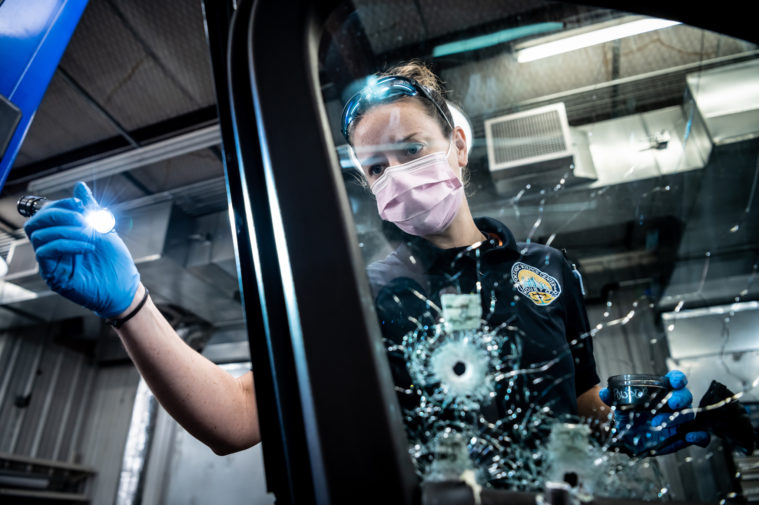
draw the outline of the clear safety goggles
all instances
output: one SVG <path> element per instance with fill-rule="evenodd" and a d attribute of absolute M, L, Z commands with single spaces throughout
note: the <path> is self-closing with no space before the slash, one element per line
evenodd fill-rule
<path fill-rule="evenodd" d="M 441 106 L 432 97 L 431 91 L 414 80 L 403 76 L 385 76 L 370 83 L 348 101 L 343 111 L 342 120 L 342 132 L 345 138 L 349 141 L 348 131 L 353 121 L 367 111 L 372 106 L 405 96 L 414 96 L 421 95 L 431 102 L 449 126 L 453 129 L 453 125 Z"/>

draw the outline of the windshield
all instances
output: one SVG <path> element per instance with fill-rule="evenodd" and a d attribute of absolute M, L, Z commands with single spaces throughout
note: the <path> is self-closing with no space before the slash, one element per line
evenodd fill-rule
<path fill-rule="evenodd" d="M 759 53 L 753 43 L 676 22 L 617 11 L 561 3 L 356 1 L 338 8 L 327 23 L 320 51 L 321 85 L 372 294 L 404 416 L 411 457 L 422 480 L 439 480 L 469 472 L 481 486 L 519 490 L 543 489 L 548 481 L 563 481 L 577 493 L 657 499 L 716 501 L 750 492 L 739 469 L 748 464 L 759 404 L 759 313 L 757 187 L 759 180 Z M 673 370 L 684 373 L 693 400 L 673 408 L 668 399 L 686 386 L 671 378 Z M 731 405 L 728 426 L 715 427 L 708 412 Z M 666 412 L 674 438 L 665 437 L 649 422 Z M 692 432 L 708 433 L 709 440 L 691 438 Z"/>

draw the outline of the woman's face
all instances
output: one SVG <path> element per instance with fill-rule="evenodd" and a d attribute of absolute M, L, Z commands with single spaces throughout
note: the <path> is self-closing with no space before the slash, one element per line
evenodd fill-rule
<path fill-rule="evenodd" d="M 437 119 L 429 115 L 424 107 L 416 99 L 402 99 L 391 103 L 374 106 L 366 112 L 355 127 L 352 135 L 354 152 L 367 180 L 370 185 L 379 178 L 387 167 L 396 166 L 435 152 L 448 152 L 452 140 L 445 136 Z M 461 168 L 467 164 L 466 142 L 462 128 L 456 127 L 453 133 L 453 145 L 449 152 L 448 159 L 451 170 L 460 178 Z"/>

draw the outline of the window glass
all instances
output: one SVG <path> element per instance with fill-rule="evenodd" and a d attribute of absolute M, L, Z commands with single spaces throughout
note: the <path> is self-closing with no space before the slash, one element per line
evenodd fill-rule
<path fill-rule="evenodd" d="M 746 462 L 758 416 L 759 316 L 757 271 L 759 152 L 759 53 L 755 44 L 677 22 L 575 4 L 536 2 L 358 0 L 337 9 L 327 22 L 320 50 L 321 84 L 371 289 L 406 424 L 410 454 L 422 479 L 454 478 L 469 470 L 481 485 L 518 490 L 542 490 L 547 481 L 567 481 L 574 493 L 713 501 L 733 497 L 750 481 L 739 470 Z"/>

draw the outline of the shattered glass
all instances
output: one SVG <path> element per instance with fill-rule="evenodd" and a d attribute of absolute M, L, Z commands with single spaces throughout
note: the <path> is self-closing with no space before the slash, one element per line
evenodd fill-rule
<path fill-rule="evenodd" d="M 628 13 L 559 4 L 537 13 L 511 3 L 474 2 L 491 21 L 483 26 L 450 1 L 433 5 L 358 1 L 335 12 L 322 41 L 322 88 L 378 316 L 405 421 L 410 455 L 422 480 L 448 480 L 472 473 L 479 485 L 523 491 L 542 491 L 548 482 L 567 482 L 578 499 L 601 496 L 656 500 L 727 501 L 751 494 L 750 426 L 759 425 L 759 281 L 759 203 L 756 196 L 759 175 L 759 50 L 755 44 L 683 24 L 605 43 L 529 64 L 518 62 L 519 48 L 539 43 L 539 33 L 495 45 L 462 49 L 453 55 L 434 56 L 436 42 L 492 34 L 502 27 L 564 26 L 567 31 L 624 23 Z M 467 198 L 473 216 L 493 218 L 507 227 L 518 242 L 514 257 L 494 259 L 506 253 L 491 234 L 475 244 L 445 251 L 433 250 L 378 218 L 376 202 L 339 130 L 342 106 L 382 65 L 423 58 L 447 85 L 450 100 L 464 111 L 472 137 Z M 580 417 L 566 400 L 590 343 L 601 388 L 615 374 L 685 372 L 693 399 L 692 407 L 670 414 L 668 422 L 687 416 L 712 435 L 707 448 L 691 446 L 666 456 L 655 452 L 631 456 L 619 450 L 628 427 L 614 421 L 613 409 L 605 421 Z M 574 313 L 588 312 L 586 331 L 567 335 L 563 345 L 543 341 L 522 315 L 533 310 L 551 319 L 567 297 L 581 300 Z M 404 263 L 404 271 L 376 286 L 376 265 L 390 257 Z M 556 250 L 539 262 L 526 260 L 538 245 Z M 658 414 L 666 409 L 666 400 L 646 407 Z M 556 137 L 566 144 L 551 152 Z"/>

